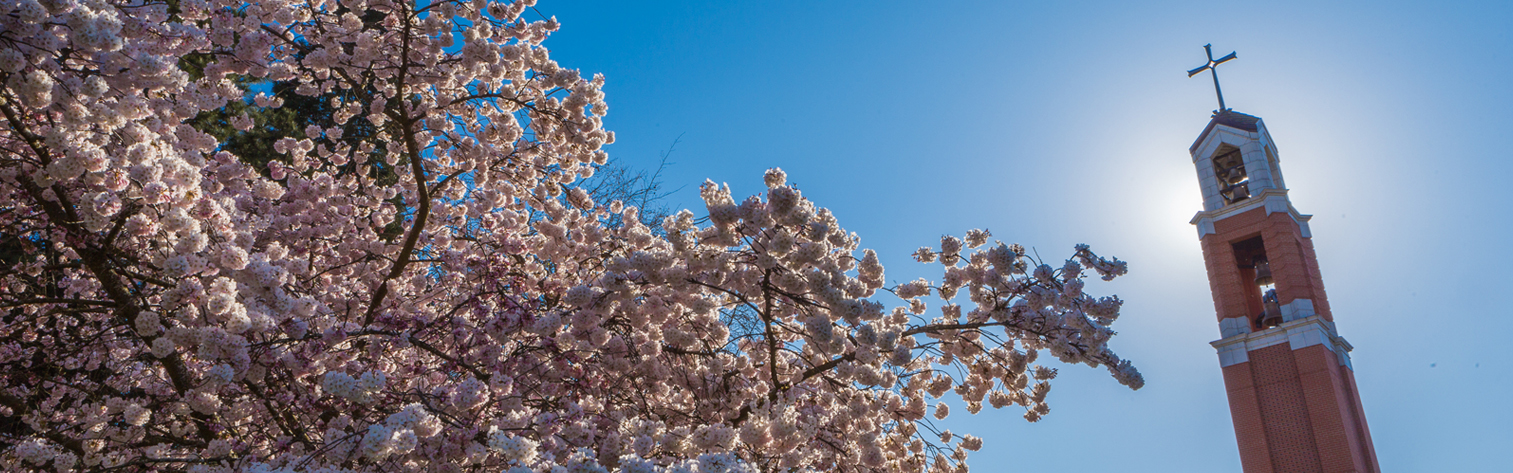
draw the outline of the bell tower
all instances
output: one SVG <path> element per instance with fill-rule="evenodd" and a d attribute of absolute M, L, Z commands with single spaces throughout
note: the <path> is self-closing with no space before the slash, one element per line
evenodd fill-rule
<path fill-rule="evenodd" d="M 1376 473 L 1380 471 L 1357 390 L 1349 353 L 1353 347 L 1339 335 L 1328 303 L 1312 242 L 1308 215 L 1300 214 L 1290 201 L 1279 165 L 1278 151 L 1262 119 L 1225 108 L 1221 105 L 1189 150 L 1202 188 L 1203 208 L 1190 222 L 1196 226 L 1207 268 L 1221 339 L 1211 343 L 1218 351 L 1243 468 L 1245 473 Z M 1209 53 L 1209 64 L 1189 72 L 1192 76 L 1235 57 L 1233 53 L 1216 62 Z"/>

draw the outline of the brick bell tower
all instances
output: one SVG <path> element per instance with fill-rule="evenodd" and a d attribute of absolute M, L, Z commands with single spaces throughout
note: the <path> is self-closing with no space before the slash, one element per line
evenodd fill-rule
<path fill-rule="evenodd" d="M 1189 150 L 1201 185 L 1204 208 L 1189 222 L 1196 226 L 1204 256 L 1222 339 L 1212 342 L 1219 355 L 1244 473 L 1376 473 L 1380 471 L 1359 397 L 1349 354 L 1353 347 L 1339 335 L 1327 300 L 1311 237 L 1308 215 L 1300 214 L 1291 203 L 1282 176 L 1275 144 L 1261 118 L 1225 109 L 1220 95 L 1220 106 Z M 1215 62 L 1209 53 L 1209 64 L 1189 72 L 1189 77 L 1235 57 L 1233 53 Z"/>

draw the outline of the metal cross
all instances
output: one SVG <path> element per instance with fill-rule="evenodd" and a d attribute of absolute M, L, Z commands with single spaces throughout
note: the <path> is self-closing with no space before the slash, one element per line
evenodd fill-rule
<path fill-rule="evenodd" d="M 1223 113 L 1226 109 L 1217 77 L 1216 66 L 1236 58 L 1236 53 L 1233 52 L 1217 60 L 1214 60 L 1211 49 L 1211 44 L 1206 44 L 1204 48 L 1207 54 L 1208 62 L 1204 65 L 1188 71 L 1189 78 L 1206 70 L 1212 73 L 1215 89 L 1219 104 L 1219 112 Z"/>

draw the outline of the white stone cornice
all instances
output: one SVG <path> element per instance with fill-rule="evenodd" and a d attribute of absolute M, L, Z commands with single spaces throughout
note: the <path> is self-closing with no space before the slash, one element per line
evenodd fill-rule
<path fill-rule="evenodd" d="M 1190 150 L 1191 159 L 1196 163 L 1204 157 L 1210 157 L 1219 146 L 1226 143 L 1236 147 L 1240 147 L 1249 142 L 1259 141 L 1263 135 L 1258 126 L 1258 131 L 1254 132 L 1222 124 L 1216 124 L 1200 144 Z"/>
<path fill-rule="evenodd" d="M 1336 355 L 1339 364 L 1352 369 L 1349 354 L 1354 347 L 1337 334 L 1334 324 L 1317 315 L 1309 315 L 1260 331 L 1238 333 L 1210 343 L 1218 352 L 1222 368 L 1249 361 L 1248 352 L 1288 342 L 1292 351 L 1315 345 L 1322 345 Z"/>
<path fill-rule="evenodd" d="M 1264 207 L 1267 215 L 1278 212 L 1285 212 L 1299 225 L 1301 235 L 1305 238 L 1312 238 L 1308 223 L 1312 215 L 1301 214 L 1289 201 L 1286 189 L 1268 188 L 1242 202 L 1230 205 L 1211 211 L 1199 211 L 1190 219 L 1190 224 L 1197 226 L 1198 235 L 1200 239 L 1209 234 L 1216 233 L 1215 222 L 1240 214 L 1259 207 Z"/>

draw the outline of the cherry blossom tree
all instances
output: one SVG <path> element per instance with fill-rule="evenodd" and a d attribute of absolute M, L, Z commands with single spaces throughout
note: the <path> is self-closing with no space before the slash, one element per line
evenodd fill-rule
<path fill-rule="evenodd" d="M 773 169 L 766 174 L 767 192 L 736 202 L 726 187 L 705 183 L 706 219 L 685 211 L 664 219 L 658 232 L 643 223 L 637 206 L 597 201 L 579 184 L 607 161 L 603 79 L 559 66 L 541 44 L 559 25 L 535 10 L 532 1 L 394 1 L 11 0 L 0 15 L 0 271 L 0 468 L 10 471 L 332 472 L 337 471 L 579 471 L 668 472 L 965 470 L 967 452 L 983 447 L 983 439 L 936 429 L 949 410 L 939 399 L 952 393 L 974 413 L 987 404 L 1034 421 L 1049 412 L 1045 401 L 1055 369 L 1040 364 L 1044 355 L 1067 363 L 1105 366 L 1121 384 L 1141 387 L 1139 372 L 1107 348 L 1121 300 L 1084 294 L 1084 276 L 1118 277 L 1126 268 L 1079 245 L 1062 265 L 1047 264 L 976 229 L 915 253 L 917 261 L 943 265 L 940 280 L 887 285 L 878 257 Z M 275 111 L 296 98 L 320 97 L 331 118 L 273 142 L 274 160 L 257 159 L 194 126 L 196 118 L 246 101 L 237 80 L 293 85 L 251 98 L 246 107 Z M 248 131 L 254 119 L 233 113 L 231 126 Z"/>

